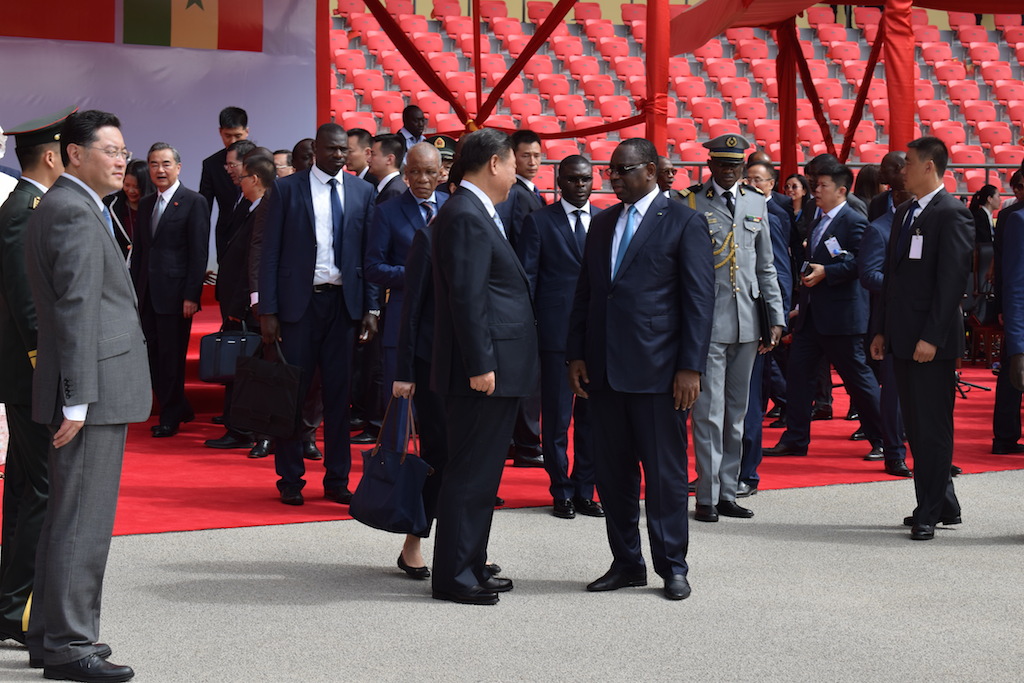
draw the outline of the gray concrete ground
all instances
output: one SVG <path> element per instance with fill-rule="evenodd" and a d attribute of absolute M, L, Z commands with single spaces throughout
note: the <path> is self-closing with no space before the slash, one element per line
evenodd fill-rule
<path fill-rule="evenodd" d="M 401 540 L 350 521 L 123 537 L 114 540 L 106 582 L 102 636 L 114 649 L 113 661 L 134 666 L 139 683 L 191 681 L 558 681 L 562 680 L 723 681 L 1020 681 L 1024 638 L 1022 569 L 1024 501 L 1014 493 L 1024 489 L 1024 471 L 961 476 L 956 482 L 964 510 L 964 525 L 939 529 L 933 542 L 911 542 L 900 521 L 913 507 L 912 483 L 901 481 L 764 492 L 748 500 L 757 517 L 706 524 L 691 522 L 691 599 L 678 603 L 661 598 L 661 580 L 652 574 L 650 587 L 599 594 L 585 593 L 584 585 L 604 572 L 610 562 L 601 519 L 558 520 L 545 509 L 504 510 L 496 512 L 490 552 L 516 586 L 494 607 L 462 606 L 431 600 L 428 583 L 407 579 L 394 567 Z M 25 651 L 9 642 L 0 645 L 0 681 L 41 681 L 41 672 L 28 669 Z"/>

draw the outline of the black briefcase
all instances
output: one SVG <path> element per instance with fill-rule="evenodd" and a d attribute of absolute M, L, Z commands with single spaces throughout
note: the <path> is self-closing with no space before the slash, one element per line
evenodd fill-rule
<path fill-rule="evenodd" d="M 241 330 L 221 331 L 202 337 L 200 342 L 199 377 L 202 382 L 225 384 L 234 380 L 237 358 L 254 355 L 261 342 L 261 335 L 249 331 L 243 320 Z"/>
<path fill-rule="evenodd" d="M 770 346 L 771 342 L 771 334 L 772 326 L 770 316 L 770 310 L 767 302 L 764 296 L 761 295 L 754 301 L 758 316 L 758 326 L 760 342 L 764 346 Z"/>
<path fill-rule="evenodd" d="M 301 367 L 286 364 L 279 343 L 275 343 L 278 360 L 265 360 L 261 355 L 262 343 L 253 356 L 240 356 L 237 360 L 230 415 L 228 423 L 236 430 L 253 432 L 286 439 L 295 437 L 300 418 L 302 399 L 300 393 Z"/>

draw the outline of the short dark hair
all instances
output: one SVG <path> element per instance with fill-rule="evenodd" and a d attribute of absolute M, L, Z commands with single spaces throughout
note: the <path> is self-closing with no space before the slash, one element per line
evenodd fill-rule
<path fill-rule="evenodd" d="M 234 142 L 227 147 L 227 152 L 234 152 L 240 161 L 257 147 L 255 143 L 247 139 L 243 139 Z"/>
<path fill-rule="evenodd" d="M 1014 172 L 1011 176 L 1010 181 L 1011 188 L 1017 185 L 1024 183 L 1024 171 L 1019 170 Z"/>
<path fill-rule="evenodd" d="M 47 151 L 52 149 L 59 154 L 60 150 L 59 142 L 53 141 L 29 146 L 20 145 L 15 148 L 15 153 L 22 171 L 30 171 L 35 169 L 41 162 L 44 155 Z"/>
<path fill-rule="evenodd" d="M 633 150 L 640 158 L 640 162 L 646 164 L 650 163 L 657 164 L 658 154 L 654 145 L 651 141 L 644 138 L 630 138 L 620 142 L 619 147 L 625 147 Z"/>
<path fill-rule="evenodd" d="M 286 156 L 286 164 L 291 166 L 292 162 L 292 151 L 285 149 L 274 150 L 273 155 L 275 156 L 279 154 L 282 154 Z"/>
<path fill-rule="evenodd" d="M 563 173 L 565 168 L 572 164 L 581 162 L 586 164 L 588 166 L 593 166 L 590 160 L 583 156 L 578 154 L 574 154 L 565 158 L 559 163 L 558 170 L 558 176 Z"/>
<path fill-rule="evenodd" d="M 380 143 L 382 155 L 394 155 L 395 159 L 395 167 L 401 169 L 404 159 L 405 151 L 405 140 L 400 135 L 392 134 L 382 134 L 373 138 L 373 144 Z"/>
<path fill-rule="evenodd" d="M 181 164 L 181 158 L 177 149 L 165 142 L 157 142 L 152 144 L 147 153 L 147 160 L 152 153 L 164 150 L 170 150 L 176 163 Z"/>
<path fill-rule="evenodd" d="M 368 148 L 372 146 L 373 141 L 373 137 L 370 132 L 362 128 L 352 128 L 347 131 L 347 137 L 355 137 L 362 148 Z"/>
<path fill-rule="evenodd" d="M 765 161 L 755 160 L 755 161 L 747 163 L 746 170 L 748 171 L 755 166 L 760 166 L 766 169 L 771 179 L 776 180 L 778 179 L 778 175 L 777 171 L 771 163 Z"/>
<path fill-rule="evenodd" d="M 259 154 L 250 157 L 245 160 L 243 166 L 246 174 L 254 175 L 260 180 L 261 184 L 264 188 L 269 188 L 273 183 L 276 177 L 276 170 L 272 160 L 263 155 Z"/>
<path fill-rule="evenodd" d="M 508 134 L 496 129 L 485 128 L 473 132 L 463 138 L 464 142 L 462 146 L 460 157 L 455 166 L 461 165 L 462 174 L 477 172 L 485 167 L 493 156 L 504 158 L 513 151 L 512 140 Z"/>
<path fill-rule="evenodd" d="M 409 114 L 419 113 L 423 113 L 422 109 L 419 106 L 411 104 L 404 108 L 402 113 L 403 117 Z"/>
<path fill-rule="evenodd" d="M 541 143 L 541 139 L 537 133 L 529 129 L 522 129 L 514 132 L 511 136 L 511 147 L 513 151 L 518 150 L 519 146 L 525 144 Z"/>
<path fill-rule="evenodd" d="M 943 141 L 936 137 L 928 136 L 924 136 L 911 141 L 907 145 L 908 149 L 912 149 L 916 150 L 918 158 L 922 160 L 931 160 L 934 164 L 940 178 L 945 175 L 944 174 L 948 164 L 948 151 Z"/>
<path fill-rule="evenodd" d="M 268 148 L 260 146 L 254 146 L 254 148 L 248 152 L 244 153 L 242 156 L 242 161 L 255 157 L 263 157 L 273 162 L 273 157 L 274 153 Z"/>
<path fill-rule="evenodd" d="M 853 183 L 853 175 L 851 170 L 845 165 L 838 162 L 832 163 L 822 163 L 817 170 L 816 178 L 827 176 L 831 178 L 837 187 L 845 187 L 849 193 Z"/>
<path fill-rule="evenodd" d="M 219 117 L 219 126 L 221 129 L 248 128 L 248 119 L 247 112 L 243 109 L 238 107 L 230 106 L 221 110 Z"/>
<path fill-rule="evenodd" d="M 317 139 L 322 135 L 339 134 L 347 135 L 344 129 L 339 124 L 332 122 L 328 122 L 320 125 L 317 129 L 315 137 Z"/>
<path fill-rule="evenodd" d="M 97 110 L 87 110 L 74 113 L 68 116 L 61 129 L 60 148 L 62 160 L 66 167 L 70 161 L 67 151 L 68 145 L 73 144 L 81 146 L 86 146 L 97 139 L 97 130 L 104 127 L 114 127 L 120 129 L 121 123 L 118 117 L 114 114 Z"/>

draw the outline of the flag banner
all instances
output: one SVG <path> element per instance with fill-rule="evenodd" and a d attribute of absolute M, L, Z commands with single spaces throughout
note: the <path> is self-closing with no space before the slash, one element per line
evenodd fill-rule
<path fill-rule="evenodd" d="M 123 0 L 123 43 L 130 44 L 164 46 L 220 50 L 263 51 L 263 0 Z"/>
<path fill-rule="evenodd" d="M 117 0 L 94 0 L 87 2 L 80 0 L 47 0 L 45 4 L 20 0 L 0 0 L 0 35 L 16 37 L 113 43 L 115 39 Z"/>

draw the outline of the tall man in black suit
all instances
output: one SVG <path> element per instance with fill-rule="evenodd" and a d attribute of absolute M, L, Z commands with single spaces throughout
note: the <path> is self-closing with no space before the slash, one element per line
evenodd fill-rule
<path fill-rule="evenodd" d="M 686 413 L 697 399 L 709 349 L 714 301 L 713 258 L 707 223 L 699 213 L 660 194 L 657 184 L 657 153 L 651 141 L 635 138 L 621 142 L 612 155 L 608 171 L 612 188 L 621 202 L 596 216 L 591 226 L 571 314 L 567 348 L 570 385 L 576 395 L 590 400 L 598 492 L 606 513 L 606 527 L 614 562 L 607 573 L 586 587 L 592 592 L 647 585 L 646 567 L 641 553 L 639 524 L 640 462 L 646 477 L 646 509 L 655 571 L 665 580 L 664 596 L 676 601 L 690 596 L 686 558 L 688 543 Z"/>
<path fill-rule="evenodd" d="M 151 178 L 157 192 L 142 198 L 139 205 L 139 223 L 135 232 L 131 263 L 131 271 L 140 305 L 143 328 L 146 336 L 152 382 L 160 410 L 159 424 L 152 428 L 153 437 L 170 437 L 177 433 L 180 423 L 194 419 L 194 413 L 185 393 L 186 356 L 193 315 L 199 310 L 207 264 L 210 223 L 207 201 L 202 195 L 183 186 L 179 180 L 181 161 L 178 151 L 165 142 L 152 144 L 147 157 Z"/>
<path fill-rule="evenodd" d="M 369 170 L 377 179 L 377 205 L 399 196 L 407 190 L 407 186 L 401 175 L 401 170 L 406 152 L 404 144 L 400 137 L 396 135 L 385 134 L 376 136 L 373 141 L 369 162 Z"/>
<path fill-rule="evenodd" d="M 889 186 L 888 190 L 877 195 L 871 199 L 868 209 L 868 220 L 872 222 L 888 213 L 894 212 L 897 205 L 896 197 L 904 192 L 903 184 L 902 171 L 905 164 L 905 156 L 903 152 L 898 150 L 887 153 L 882 159 L 879 166 L 879 181 L 883 184 Z"/>
<path fill-rule="evenodd" d="M 561 200 L 528 215 L 525 220 L 517 251 L 529 279 L 537 313 L 541 369 L 544 465 L 549 477 L 554 517 L 573 519 L 577 513 L 603 518 L 603 510 L 593 498 L 595 476 L 591 434 L 586 401 L 573 395 L 565 379 L 565 351 L 572 297 L 582 262 L 587 231 L 596 212 L 589 201 L 593 186 L 592 165 L 585 157 L 574 155 L 563 159 L 558 168 L 557 182 L 562 196 Z M 568 471 L 567 438 L 570 419 L 574 420 L 574 465 L 571 478 Z"/>
<path fill-rule="evenodd" d="M 378 179 L 369 171 L 369 160 L 372 153 L 373 137 L 367 130 L 360 128 L 354 128 L 347 131 L 349 151 L 346 162 L 346 169 L 357 177 L 366 181 L 376 186 Z"/>
<path fill-rule="evenodd" d="M 338 124 L 328 123 L 319 126 L 315 141 L 315 167 L 278 180 L 270 197 L 263 236 L 259 288 L 260 329 L 265 343 L 280 342 L 287 361 L 303 368 L 299 396 L 305 396 L 314 369 L 320 369 L 324 409 L 324 495 L 328 500 L 347 505 L 352 498 L 348 485 L 351 457 L 348 435 L 351 363 L 356 334 L 365 340 L 376 334 L 380 312 L 377 286 L 363 284 L 362 271 L 366 234 L 374 216 L 374 189 L 366 182 L 342 172 L 347 151 L 347 134 Z M 305 467 L 299 438 L 278 440 L 275 453 L 277 485 L 283 504 L 302 505 Z"/>
<path fill-rule="evenodd" d="M 238 107 L 230 106 L 223 109 L 219 115 L 219 132 L 224 148 L 216 152 L 203 160 L 199 189 L 199 193 L 205 198 L 211 215 L 215 202 L 218 209 L 218 218 L 215 229 L 218 247 L 222 241 L 221 235 L 231 217 L 240 194 L 237 184 L 232 181 L 227 168 L 227 148 L 235 142 L 248 139 L 249 133 L 247 111 Z"/>
<path fill-rule="evenodd" d="M 519 401 L 537 387 L 539 370 L 536 325 L 527 276 L 506 237 L 494 205 L 505 199 L 515 180 L 515 163 L 509 136 L 495 129 L 482 129 L 464 137 L 459 163 L 465 172 L 459 188 L 443 206 L 434 223 L 433 253 L 436 318 L 433 358 L 433 385 L 445 399 L 450 453 L 440 494 L 433 574 L 433 598 L 468 604 L 496 604 L 499 592 L 513 589 L 511 580 L 496 577 L 485 567 L 493 506 Z"/>
<path fill-rule="evenodd" d="M 956 382 L 956 362 L 964 353 L 963 317 L 960 307 L 965 282 L 970 272 L 975 228 L 969 210 L 944 189 L 943 178 L 949 156 L 943 142 L 933 137 L 922 137 L 909 143 L 903 172 L 906 188 L 917 200 L 902 204 L 896 213 L 887 256 L 881 301 L 873 321 L 872 357 L 881 361 L 887 350 L 892 352 L 900 402 L 914 464 L 913 470 L 917 507 L 903 523 L 911 528 L 912 540 L 932 540 L 937 523 L 951 524 L 960 523 L 960 508 L 951 477 L 954 431 L 953 413 Z"/>
<path fill-rule="evenodd" d="M 64 171 L 60 153 L 59 138 L 64 119 L 78 107 L 71 108 L 15 126 L 7 132 L 16 140 L 16 152 L 22 172 L 18 184 L 0 208 L 0 400 L 5 406 L 10 435 L 5 471 L 3 502 L 2 552 L 0 556 L 0 639 L 10 638 L 24 643 L 24 619 L 33 584 L 37 546 L 44 518 L 48 491 L 47 458 L 50 435 L 45 425 L 34 422 L 31 416 L 33 371 L 37 350 L 37 319 L 26 272 L 25 253 L 25 228 L 45 193 Z"/>

